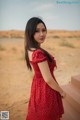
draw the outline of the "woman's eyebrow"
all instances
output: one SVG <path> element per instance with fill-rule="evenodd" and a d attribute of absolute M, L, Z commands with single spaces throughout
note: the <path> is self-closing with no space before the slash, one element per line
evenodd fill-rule
<path fill-rule="evenodd" d="M 36 28 L 37 30 L 40 29 L 46 29 L 44 28 Z"/>

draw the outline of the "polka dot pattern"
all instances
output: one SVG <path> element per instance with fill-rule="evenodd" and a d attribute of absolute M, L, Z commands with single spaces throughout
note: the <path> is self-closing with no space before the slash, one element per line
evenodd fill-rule
<path fill-rule="evenodd" d="M 56 66 L 56 62 L 55 58 L 51 55 L 51 56 L 53 60 L 53 62 L 49 62 L 49 61 L 45 54 L 39 49 L 35 51 L 34 50 L 32 57 L 32 61 L 31 63 L 34 69 L 35 74 L 32 82 L 31 91 L 29 103 L 28 108 L 28 113 L 26 117 L 26 120 L 60 120 L 60 118 L 64 112 L 62 100 L 61 95 L 56 91 L 51 88 L 50 87 L 45 81 L 42 76 L 37 63 L 41 62 L 46 60 L 47 61 L 52 75 L 55 81 L 56 81 L 56 79 L 53 73 L 54 69 Z"/>

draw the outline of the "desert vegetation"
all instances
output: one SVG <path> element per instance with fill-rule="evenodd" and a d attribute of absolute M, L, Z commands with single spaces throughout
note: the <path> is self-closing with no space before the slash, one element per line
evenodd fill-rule
<path fill-rule="evenodd" d="M 12 30 L 10 31 L 0 31 L 0 111 L 5 110 L 5 111 L 8 110 L 10 111 L 10 120 L 25 120 L 25 119 L 27 112 L 27 104 L 29 99 L 31 86 L 33 75 L 34 73 L 27 70 L 24 54 L 24 31 L 18 31 Z M 68 84 L 70 82 L 72 74 L 73 75 L 75 75 L 80 73 L 80 31 L 62 31 L 52 30 L 48 30 L 47 38 L 42 46 L 45 49 L 49 52 L 55 57 L 57 64 L 57 68 L 54 73 L 59 84 L 62 85 Z"/>

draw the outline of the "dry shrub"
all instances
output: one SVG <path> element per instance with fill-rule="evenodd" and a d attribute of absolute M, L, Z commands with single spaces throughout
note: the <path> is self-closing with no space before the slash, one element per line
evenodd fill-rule
<path fill-rule="evenodd" d="M 60 43 L 60 47 L 61 46 L 67 47 L 74 48 L 76 47 L 71 43 L 65 41 L 65 42 Z"/>

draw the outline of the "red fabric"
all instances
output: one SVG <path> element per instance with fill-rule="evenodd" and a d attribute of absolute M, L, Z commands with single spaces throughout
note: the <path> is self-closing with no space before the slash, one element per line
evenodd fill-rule
<path fill-rule="evenodd" d="M 44 61 L 47 61 L 51 72 L 51 76 L 52 75 L 54 79 L 52 79 L 56 81 L 55 77 L 53 73 L 54 69 L 56 66 L 56 61 L 53 56 L 51 56 L 53 60 L 53 62 L 50 62 L 44 53 L 39 49 L 37 50 L 35 50 L 32 55 L 32 59 L 31 63 L 33 67 L 35 73 L 32 84 L 31 88 L 31 92 L 28 108 L 28 113 L 26 117 L 26 120 L 60 120 L 60 118 L 64 112 L 62 101 L 62 99 L 59 93 L 51 88 L 50 87 L 45 81 L 42 76 L 37 63 Z"/>

